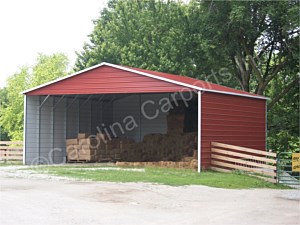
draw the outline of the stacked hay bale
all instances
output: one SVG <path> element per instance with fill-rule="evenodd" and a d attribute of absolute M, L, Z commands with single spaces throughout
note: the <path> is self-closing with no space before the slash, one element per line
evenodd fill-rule
<path fill-rule="evenodd" d="M 197 132 L 184 133 L 185 125 L 185 117 L 183 107 L 178 108 L 170 111 L 166 118 L 167 122 L 167 130 L 166 134 L 154 133 L 146 134 L 141 142 L 135 143 L 132 139 L 122 138 L 111 138 L 108 134 L 99 133 L 90 136 L 86 133 L 80 133 L 76 139 L 67 139 L 67 155 L 69 160 L 104 161 L 115 161 L 134 162 L 133 165 L 140 165 L 141 161 L 143 166 L 146 162 L 150 163 L 146 165 L 158 165 L 164 167 L 187 168 L 194 168 L 197 164 L 195 161 L 197 158 Z"/>
<path fill-rule="evenodd" d="M 198 164 L 197 157 L 197 133 L 195 132 L 184 133 L 184 128 L 185 122 L 184 111 L 182 108 L 178 108 L 171 111 L 167 116 L 167 134 L 153 133 L 144 135 L 142 142 L 131 145 L 131 147 L 126 154 L 122 151 L 120 160 L 125 162 L 118 162 L 117 165 L 134 166 L 153 166 L 177 168 L 189 168 L 196 169 Z"/>
<path fill-rule="evenodd" d="M 96 160 L 97 148 L 97 141 L 95 138 L 91 138 L 89 134 L 87 133 L 79 133 L 76 139 L 68 139 L 67 138 L 66 143 L 67 161 L 71 162 L 72 161 L 94 161 Z"/>
<path fill-rule="evenodd" d="M 176 114 L 171 114 L 167 115 L 167 133 L 170 134 L 182 134 L 184 130 L 184 114 L 178 113 L 174 113 Z"/>
<path fill-rule="evenodd" d="M 129 143 L 128 148 L 124 149 L 123 147 L 120 147 L 121 155 L 120 160 L 130 162 L 144 162 L 148 161 L 152 162 L 161 161 L 179 161 L 185 156 L 193 156 L 194 152 L 196 148 L 196 144 L 194 141 L 197 134 L 195 133 L 185 133 L 181 134 L 149 134 L 145 135 L 141 143 L 136 143 L 128 140 Z M 120 139 L 122 143 L 125 140 Z"/>
<path fill-rule="evenodd" d="M 125 153 L 128 159 L 128 154 L 133 147 L 135 143 L 132 139 L 122 139 L 116 138 L 112 139 L 110 136 L 100 133 L 95 134 L 97 135 L 90 135 L 87 133 L 79 133 L 77 138 L 69 139 L 66 140 L 67 162 L 80 161 L 92 162 L 99 161 L 113 161 L 120 160 L 123 153 Z"/>
<path fill-rule="evenodd" d="M 97 159 L 97 151 L 98 145 L 97 147 L 98 142 L 95 136 L 89 136 L 89 135 L 85 133 L 86 134 L 78 134 L 79 145 L 78 148 L 78 160 L 81 161 L 96 161 Z"/>
<path fill-rule="evenodd" d="M 128 158 L 128 154 L 132 148 L 132 146 L 136 143 L 131 139 L 123 138 L 125 139 L 117 138 L 112 138 L 109 136 L 98 132 L 97 136 L 99 140 L 98 150 L 99 154 L 98 157 L 98 161 L 114 161 L 119 160 L 122 158 L 126 159 L 126 155 Z"/>
<path fill-rule="evenodd" d="M 181 161 L 177 162 L 171 161 L 167 161 L 149 162 L 116 162 L 116 166 L 142 167 L 155 167 L 170 168 L 189 169 L 197 169 L 198 161 L 194 159 L 192 160 L 187 162 Z"/>
<path fill-rule="evenodd" d="M 78 139 L 76 138 L 74 139 L 67 139 L 66 142 L 66 147 L 67 161 L 77 161 L 78 159 Z"/>

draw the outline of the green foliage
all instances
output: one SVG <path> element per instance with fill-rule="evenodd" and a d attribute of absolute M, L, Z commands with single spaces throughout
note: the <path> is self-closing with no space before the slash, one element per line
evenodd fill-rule
<path fill-rule="evenodd" d="M 7 92 L 7 89 L 5 86 L 4 88 L 0 88 L 0 113 L 7 104 L 8 102 Z M 0 139 L 1 141 L 5 141 L 9 140 L 8 133 L 3 129 L 1 125 L 0 126 Z"/>
<path fill-rule="evenodd" d="M 107 8 L 102 11 L 100 16 L 95 22 L 94 30 L 90 36 L 90 42 L 85 44 L 82 51 L 78 53 L 78 57 L 75 66 L 75 70 L 80 70 L 104 61 L 112 63 L 147 69 L 191 76 L 196 77 L 204 75 L 203 68 L 208 68 L 204 55 L 201 51 L 201 40 L 196 32 L 197 24 L 191 22 L 192 16 L 188 16 L 191 12 L 195 13 L 192 6 L 175 1 L 135 0 L 132 1 L 121 0 L 117 1 L 110 1 Z M 207 71 L 210 73 L 211 66 Z"/>
<path fill-rule="evenodd" d="M 268 147 L 273 150 L 277 152 L 286 152 L 293 151 L 291 152 L 299 151 L 300 147 L 299 130 L 299 85 L 293 85 L 290 91 L 276 104 L 269 110 L 268 117 Z M 268 90 L 269 95 L 273 96 L 276 94 L 272 93 L 280 90 L 286 81 L 284 76 L 281 76 L 274 80 L 271 84 Z"/>
<path fill-rule="evenodd" d="M 24 90 L 28 87 L 27 80 L 29 76 L 29 68 L 25 67 L 22 67 L 19 73 L 16 73 L 7 79 L 7 95 L 8 101 L 0 113 L 0 118 L 1 126 L 8 134 L 11 139 L 16 140 L 23 140 L 23 106 L 24 108 L 23 100 L 23 96 L 19 93 Z"/>
<path fill-rule="evenodd" d="M 32 87 L 37 86 L 44 83 L 67 75 L 68 63 L 68 59 L 64 54 L 58 53 L 57 54 L 49 55 L 39 54 L 37 58 L 37 60 L 35 64 L 32 68 L 32 73 L 29 78 L 29 86 Z"/>
<path fill-rule="evenodd" d="M 67 74 L 68 58 L 63 54 L 58 53 L 48 56 L 43 54 L 39 54 L 35 64 L 31 68 L 23 66 L 20 71 L 11 76 L 7 80 L 7 85 L 6 89 L 7 95 L 6 103 L 2 105 L 0 113 L 0 125 L 4 132 L 8 134 L 9 138 L 13 140 L 23 140 L 23 128 L 24 96 L 19 93 L 27 89 L 66 75 Z"/>
<path fill-rule="evenodd" d="M 299 147 L 300 139 L 300 138 L 296 136 L 291 135 L 288 130 L 281 130 L 283 131 L 278 131 L 280 132 L 270 134 L 268 138 L 268 148 L 277 153 L 282 152 L 299 152 L 300 146 Z"/>
<path fill-rule="evenodd" d="M 228 61 L 228 65 L 239 82 L 242 89 L 263 95 L 270 84 L 276 77 L 281 76 L 287 65 L 290 61 L 296 60 L 300 52 L 294 47 L 299 46 L 299 20 L 298 22 L 299 4 L 295 1 L 201 1 L 199 10 L 201 14 L 199 21 L 203 26 L 201 33 L 204 40 L 212 51 L 216 48 L 219 53 L 222 53 L 222 58 L 213 56 L 211 57 L 218 61 L 223 60 Z M 277 91 L 276 96 L 270 96 L 277 102 L 281 93 L 285 92 L 285 88 L 290 88 L 289 84 L 297 82 L 297 72 L 291 74 L 286 78 L 287 86 L 282 87 L 282 89 Z M 293 67 L 300 69 L 297 62 Z"/>

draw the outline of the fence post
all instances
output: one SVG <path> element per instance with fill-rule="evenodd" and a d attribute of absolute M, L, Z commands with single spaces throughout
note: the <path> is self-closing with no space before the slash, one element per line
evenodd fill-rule
<path fill-rule="evenodd" d="M 4 163 L 7 163 L 7 149 L 4 149 Z M 7 145 L 8 144 L 4 145 L 7 146 Z"/>
<path fill-rule="evenodd" d="M 278 185 L 279 181 L 279 165 L 280 159 L 279 161 L 280 156 L 280 152 L 277 156 L 276 161 L 276 182 Z"/>

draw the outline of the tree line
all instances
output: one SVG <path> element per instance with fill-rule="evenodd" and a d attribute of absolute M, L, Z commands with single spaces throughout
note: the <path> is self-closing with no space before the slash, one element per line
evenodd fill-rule
<path fill-rule="evenodd" d="M 94 28 L 83 47 L 81 51 L 77 52 L 77 59 L 73 70 L 78 71 L 105 61 L 111 63 L 188 76 L 217 83 L 250 92 L 270 97 L 268 104 L 268 142 L 273 149 L 284 151 L 291 149 L 296 149 L 299 142 L 299 29 L 299 3 L 295 1 L 213 1 L 193 0 L 186 2 L 168 0 L 164 1 L 150 0 L 110 0 L 106 8 L 101 11 L 98 18 L 94 20 Z M 1 126 L 10 138 L 21 138 L 13 133 L 22 133 L 22 122 L 9 125 L 9 121 L 14 121 L 6 115 L 16 110 L 8 103 L 1 112 Z M 36 75 L 37 82 L 30 81 L 30 86 L 66 74 L 65 68 L 60 67 L 61 75 L 52 76 L 46 69 L 41 73 L 32 72 L 30 76 L 26 70 L 8 79 L 8 86 L 13 84 L 16 77 L 29 76 L 31 81 Z M 17 121 L 22 121 L 21 108 L 19 108 L 20 117 Z M 8 101 L 16 97 L 10 93 Z M 4 95 L 1 90 L 1 102 Z"/>

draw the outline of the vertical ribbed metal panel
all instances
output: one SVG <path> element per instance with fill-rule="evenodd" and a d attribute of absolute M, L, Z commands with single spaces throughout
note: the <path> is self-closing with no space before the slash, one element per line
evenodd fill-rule
<path fill-rule="evenodd" d="M 100 108 L 100 103 L 97 101 L 95 100 L 91 102 L 91 132 L 92 134 L 96 134 L 97 132 L 97 126 L 98 126 L 102 125 L 100 124 L 101 122 L 100 117 L 101 113 Z"/>
<path fill-rule="evenodd" d="M 101 112 L 102 114 L 101 126 L 99 127 L 104 128 L 108 128 L 106 127 L 114 123 L 113 118 L 113 102 L 111 101 L 104 101 L 102 104 Z"/>
<path fill-rule="evenodd" d="M 140 112 L 141 108 L 139 100 L 139 94 L 132 95 L 118 100 L 114 102 L 114 108 L 113 112 L 114 118 L 113 122 L 117 122 L 122 125 L 122 130 L 121 130 L 116 126 L 114 126 L 116 132 L 119 137 L 124 137 L 131 138 L 138 142 L 143 139 L 144 135 L 151 133 L 166 133 L 167 128 L 166 121 L 166 113 L 160 111 L 160 107 L 158 103 L 160 99 L 164 97 L 170 96 L 166 93 L 167 94 L 141 94 L 141 105 L 146 102 L 145 110 L 146 116 Z M 124 118 L 128 118 L 128 116 L 132 117 L 137 125 L 136 129 L 130 130 L 126 130 L 126 119 L 124 124 Z M 157 115 L 154 119 L 149 119 L 146 117 L 151 117 L 155 115 L 156 113 Z M 141 119 L 139 118 L 141 114 Z M 125 131 L 123 133 L 120 131 Z M 128 119 L 127 122 L 130 120 Z"/>
<path fill-rule="evenodd" d="M 67 125 L 66 130 L 67 134 L 67 138 L 76 138 L 79 131 L 79 104 L 78 100 L 73 101 L 73 99 L 72 98 L 68 98 L 67 101 L 67 105 L 69 106 L 67 110 Z"/>
<path fill-rule="evenodd" d="M 146 134 L 153 133 L 160 133 L 165 134 L 167 131 L 167 126 L 166 117 L 167 113 L 161 111 L 161 105 L 159 105 L 159 101 L 163 98 L 169 98 L 169 94 L 168 93 L 164 93 L 162 94 L 143 94 L 142 97 L 142 104 L 145 103 L 152 101 L 154 102 L 154 105 L 148 104 L 145 108 L 146 117 L 142 116 L 142 139 Z M 147 117 L 149 116 L 151 117 L 157 114 L 157 116 L 153 119 L 148 119 Z"/>
<path fill-rule="evenodd" d="M 53 149 L 54 147 L 53 154 L 53 163 L 64 163 L 65 158 L 66 154 L 66 144 L 65 139 L 66 125 L 65 121 L 66 121 L 65 115 L 65 110 L 66 110 L 65 106 L 66 102 L 65 104 L 66 99 L 60 100 L 62 101 L 58 102 L 60 98 L 56 96 L 54 103 L 55 103 L 54 116 L 54 132 Z"/>
<path fill-rule="evenodd" d="M 115 101 L 113 105 L 113 119 L 114 123 L 119 123 L 121 126 L 124 132 L 120 132 L 122 131 L 117 127 L 119 126 L 114 126 L 114 130 L 117 135 L 117 136 L 122 137 L 131 138 L 135 140 L 135 141 L 139 141 L 139 131 L 138 127 L 132 130 L 126 130 L 125 123 L 123 121 L 125 117 L 132 116 L 134 119 L 135 123 L 139 126 L 139 96 L 135 94 Z"/>
<path fill-rule="evenodd" d="M 212 141 L 258 149 L 265 150 L 266 146 L 265 145 L 266 135 L 265 130 L 266 122 L 265 111 L 266 101 L 262 99 L 257 99 L 228 95 L 205 92 L 202 95 L 202 119 L 201 123 L 202 135 L 202 164 L 204 168 L 210 166 L 211 154 L 210 144 Z"/>
<path fill-rule="evenodd" d="M 79 108 L 80 112 L 79 117 L 79 133 L 91 133 L 91 100 L 87 100 L 81 99 L 79 101 Z"/>
<path fill-rule="evenodd" d="M 39 127 L 40 137 L 39 139 L 40 143 L 40 158 L 44 160 L 48 160 L 50 156 L 49 155 L 50 151 L 52 148 L 52 141 L 53 135 L 52 128 L 53 124 L 52 115 L 52 108 L 53 102 L 51 97 L 49 97 L 44 103 L 41 108 L 40 123 L 40 129 Z M 40 102 L 44 101 L 46 97 L 42 97 Z"/>
<path fill-rule="evenodd" d="M 31 164 L 31 163 L 38 155 L 38 117 L 39 109 L 38 111 L 39 105 L 39 96 L 27 96 L 26 103 L 26 119 L 26 123 L 24 132 L 26 132 L 25 139 L 26 145 L 25 143 L 26 149 L 25 148 L 26 153 L 25 164 Z"/>

